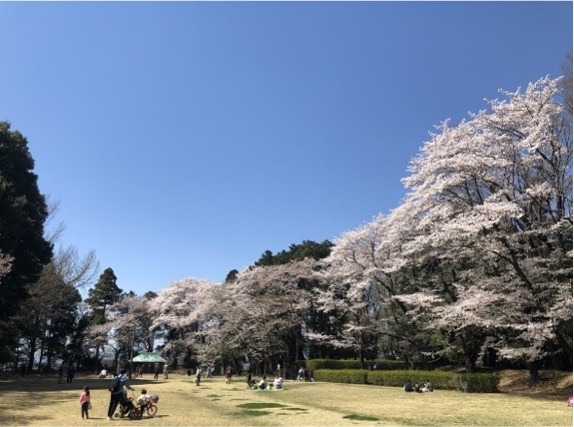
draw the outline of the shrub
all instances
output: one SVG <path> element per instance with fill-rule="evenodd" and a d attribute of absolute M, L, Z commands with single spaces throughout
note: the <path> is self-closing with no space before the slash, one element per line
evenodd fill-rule
<path fill-rule="evenodd" d="M 362 369 L 360 360 L 353 359 L 345 360 L 323 359 L 313 359 L 305 361 L 305 364 L 307 368 L 314 371 L 321 369 Z M 364 367 L 367 368 L 377 365 L 377 370 L 389 370 L 408 369 L 408 365 L 405 361 L 389 360 L 386 359 L 382 360 L 373 360 L 364 362 Z"/>
<path fill-rule="evenodd" d="M 342 370 L 344 369 L 331 370 L 322 369 L 314 371 L 314 378 L 316 381 L 329 382 L 339 383 L 356 384 L 367 384 L 367 379 L 368 371 L 364 370 L 350 369 Z"/>
<path fill-rule="evenodd" d="M 411 370 L 396 370 L 392 371 L 373 371 L 369 372 L 368 379 L 369 384 L 397 387 L 402 387 L 407 380 L 410 380 L 413 384 L 417 383 L 422 387 L 424 383 L 429 381 L 433 383 L 434 387 L 438 389 L 457 389 L 457 374 L 451 372 L 433 371 Z"/>
<path fill-rule="evenodd" d="M 493 393 L 498 391 L 498 385 L 500 380 L 499 376 L 493 373 L 475 373 L 471 374 L 464 374 L 460 375 L 460 379 L 466 383 L 468 392 Z M 457 385 L 458 383 L 458 377 L 457 379 Z"/>
<path fill-rule="evenodd" d="M 394 387 L 402 387 L 407 380 L 410 380 L 413 384 L 417 383 L 422 387 L 425 383 L 429 381 L 433 383 L 435 389 L 449 390 L 456 390 L 460 388 L 460 379 L 466 384 L 466 391 L 471 392 L 493 393 L 498 391 L 497 387 L 500 378 L 495 374 L 489 373 L 459 374 L 455 372 L 411 370 L 378 370 L 374 371 L 349 369 L 345 370 L 333 370 L 321 369 L 314 372 L 314 376 L 317 381 L 357 384 L 369 384 Z"/>

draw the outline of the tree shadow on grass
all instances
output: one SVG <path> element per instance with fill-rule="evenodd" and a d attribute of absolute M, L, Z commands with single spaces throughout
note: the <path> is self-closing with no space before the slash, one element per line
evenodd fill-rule
<path fill-rule="evenodd" d="M 356 420 L 361 421 L 380 421 L 380 418 L 369 416 L 357 414 L 351 414 L 349 415 L 343 416 L 344 419 Z"/>
<path fill-rule="evenodd" d="M 550 371 L 540 371 L 541 380 L 537 382 L 532 382 L 529 377 L 527 372 L 521 371 L 510 372 L 505 378 L 504 385 L 499 387 L 502 393 L 513 395 L 517 395 L 538 400 L 565 400 L 572 395 L 572 378 L 570 372 Z"/>
<path fill-rule="evenodd" d="M 17 425 L 25 425 L 34 424 L 37 422 L 42 422 L 47 420 L 44 416 L 35 416 L 28 414 L 24 416 L 20 416 L 16 415 L 17 416 L 6 415 L 4 414 L 0 416 L 0 425 L 4 426 Z"/>
<path fill-rule="evenodd" d="M 58 376 L 47 376 L 43 377 L 30 375 L 22 377 L 16 377 L 0 380 L 0 392 L 24 392 L 59 391 L 80 390 L 87 385 L 92 390 L 108 390 L 113 381 L 109 378 L 104 379 L 88 376 L 79 376 L 75 377 L 72 383 L 58 383 Z M 139 378 L 130 380 L 130 385 L 135 388 L 144 385 L 149 387 L 150 383 L 157 384 L 165 383 L 165 381 L 149 380 Z"/>
<path fill-rule="evenodd" d="M 5 401 L 11 404 L 0 406 L 0 426 L 11 425 L 23 425 L 34 424 L 38 421 L 47 422 L 47 415 L 33 416 L 35 408 L 70 401 L 70 393 L 79 398 L 82 389 L 87 385 L 93 391 L 100 390 L 109 399 L 108 387 L 113 383 L 111 379 L 100 379 L 94 376 L 77 376 L 72 383 L 58 383 L 58 376 L 27 375 L 22 377 L 3 378 L 0 382 L 0 401 Z M 140 379 L 130 380 L 131 387 L 149 386 L 150 382 L 161 384 L 162 381 Z M 13 411 L 21 408 L 23 413 L 7 414 L 8 411 Z"/>

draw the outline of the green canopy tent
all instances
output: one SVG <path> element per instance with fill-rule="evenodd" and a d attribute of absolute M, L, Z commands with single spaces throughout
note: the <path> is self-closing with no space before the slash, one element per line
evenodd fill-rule
<path fill-rule="evenodd" d="M 167 361 L 159 355 L 155 353 L 151 352 L 144 352 L 131 359 L 130 366 L 130 379 L 131 377 L 131 371 L 132 373 L 131 364 L 134 363 L 138 363 L 147 364 L 145 363 L 153 364 L 166 363 Z M 140 370 L 139 373 L 141 374 L 144 370 Z"/>
<path fill-rule="evenodd" d="M 167 361 L 159 355 L 155 353 L 149 352 L 145 352 L 140 354 L 132 359 L 132 362 L 137 363 L 164 363 Z"/>

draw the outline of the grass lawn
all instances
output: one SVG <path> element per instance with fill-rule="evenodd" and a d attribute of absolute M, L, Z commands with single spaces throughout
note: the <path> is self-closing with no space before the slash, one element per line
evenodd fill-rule
<path fill-rule="evenodd" d="M 107 385 L 112 381 L 79 375 L 72 384 L 57 384 L 56 377 L 42 377 L 31 376 L 23 378 L 0 379 L 0 425 L 68 426 L 93 425 L 127 426 L 134 423 L 143 426 L 374 426 L 399 425 L 460 426 L 572 426 L 572 408 L 567 407 L 565 389 L 558 394 L 540 393 L 532 394 L 522 393 L 470 394 L 440 390 L 424 394 L 406 393 L 399 388 L 285 381 L 285 391 L 257 391 L 247 389 L 242 379 L 236 376 L 232 384 L 226 385 L 223 377 L 207 379 L 197 386 L 187 377 L 174 375 L 168 380 L 153 381 L 150 377 L 131 381 L 138 396 L 142 387 L 160 396 L 157 415 L 152 419 L 145 416 L 142 420 L 116 419 L 110 421 L 106 419 L 109 396 Z M 81 420 L 79 396 L 84 385 L 90 386 L 93 406 L 89 420 Z"/>

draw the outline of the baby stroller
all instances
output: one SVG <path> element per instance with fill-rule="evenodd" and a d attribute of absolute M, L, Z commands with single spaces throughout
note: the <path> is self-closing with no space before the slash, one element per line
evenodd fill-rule
<path fill-rule="evenodd" d="M 114 416 L 123 418 L 127 416 L 131 418 L 132 418 L 132 414 L 134 409 L 135 409 L 135 406 L 133 402 L 134 401 L 133 397 L 129 397 L 126 395 L 124 395 L 121 400 L 119 406 L 119 413 Z"/>

